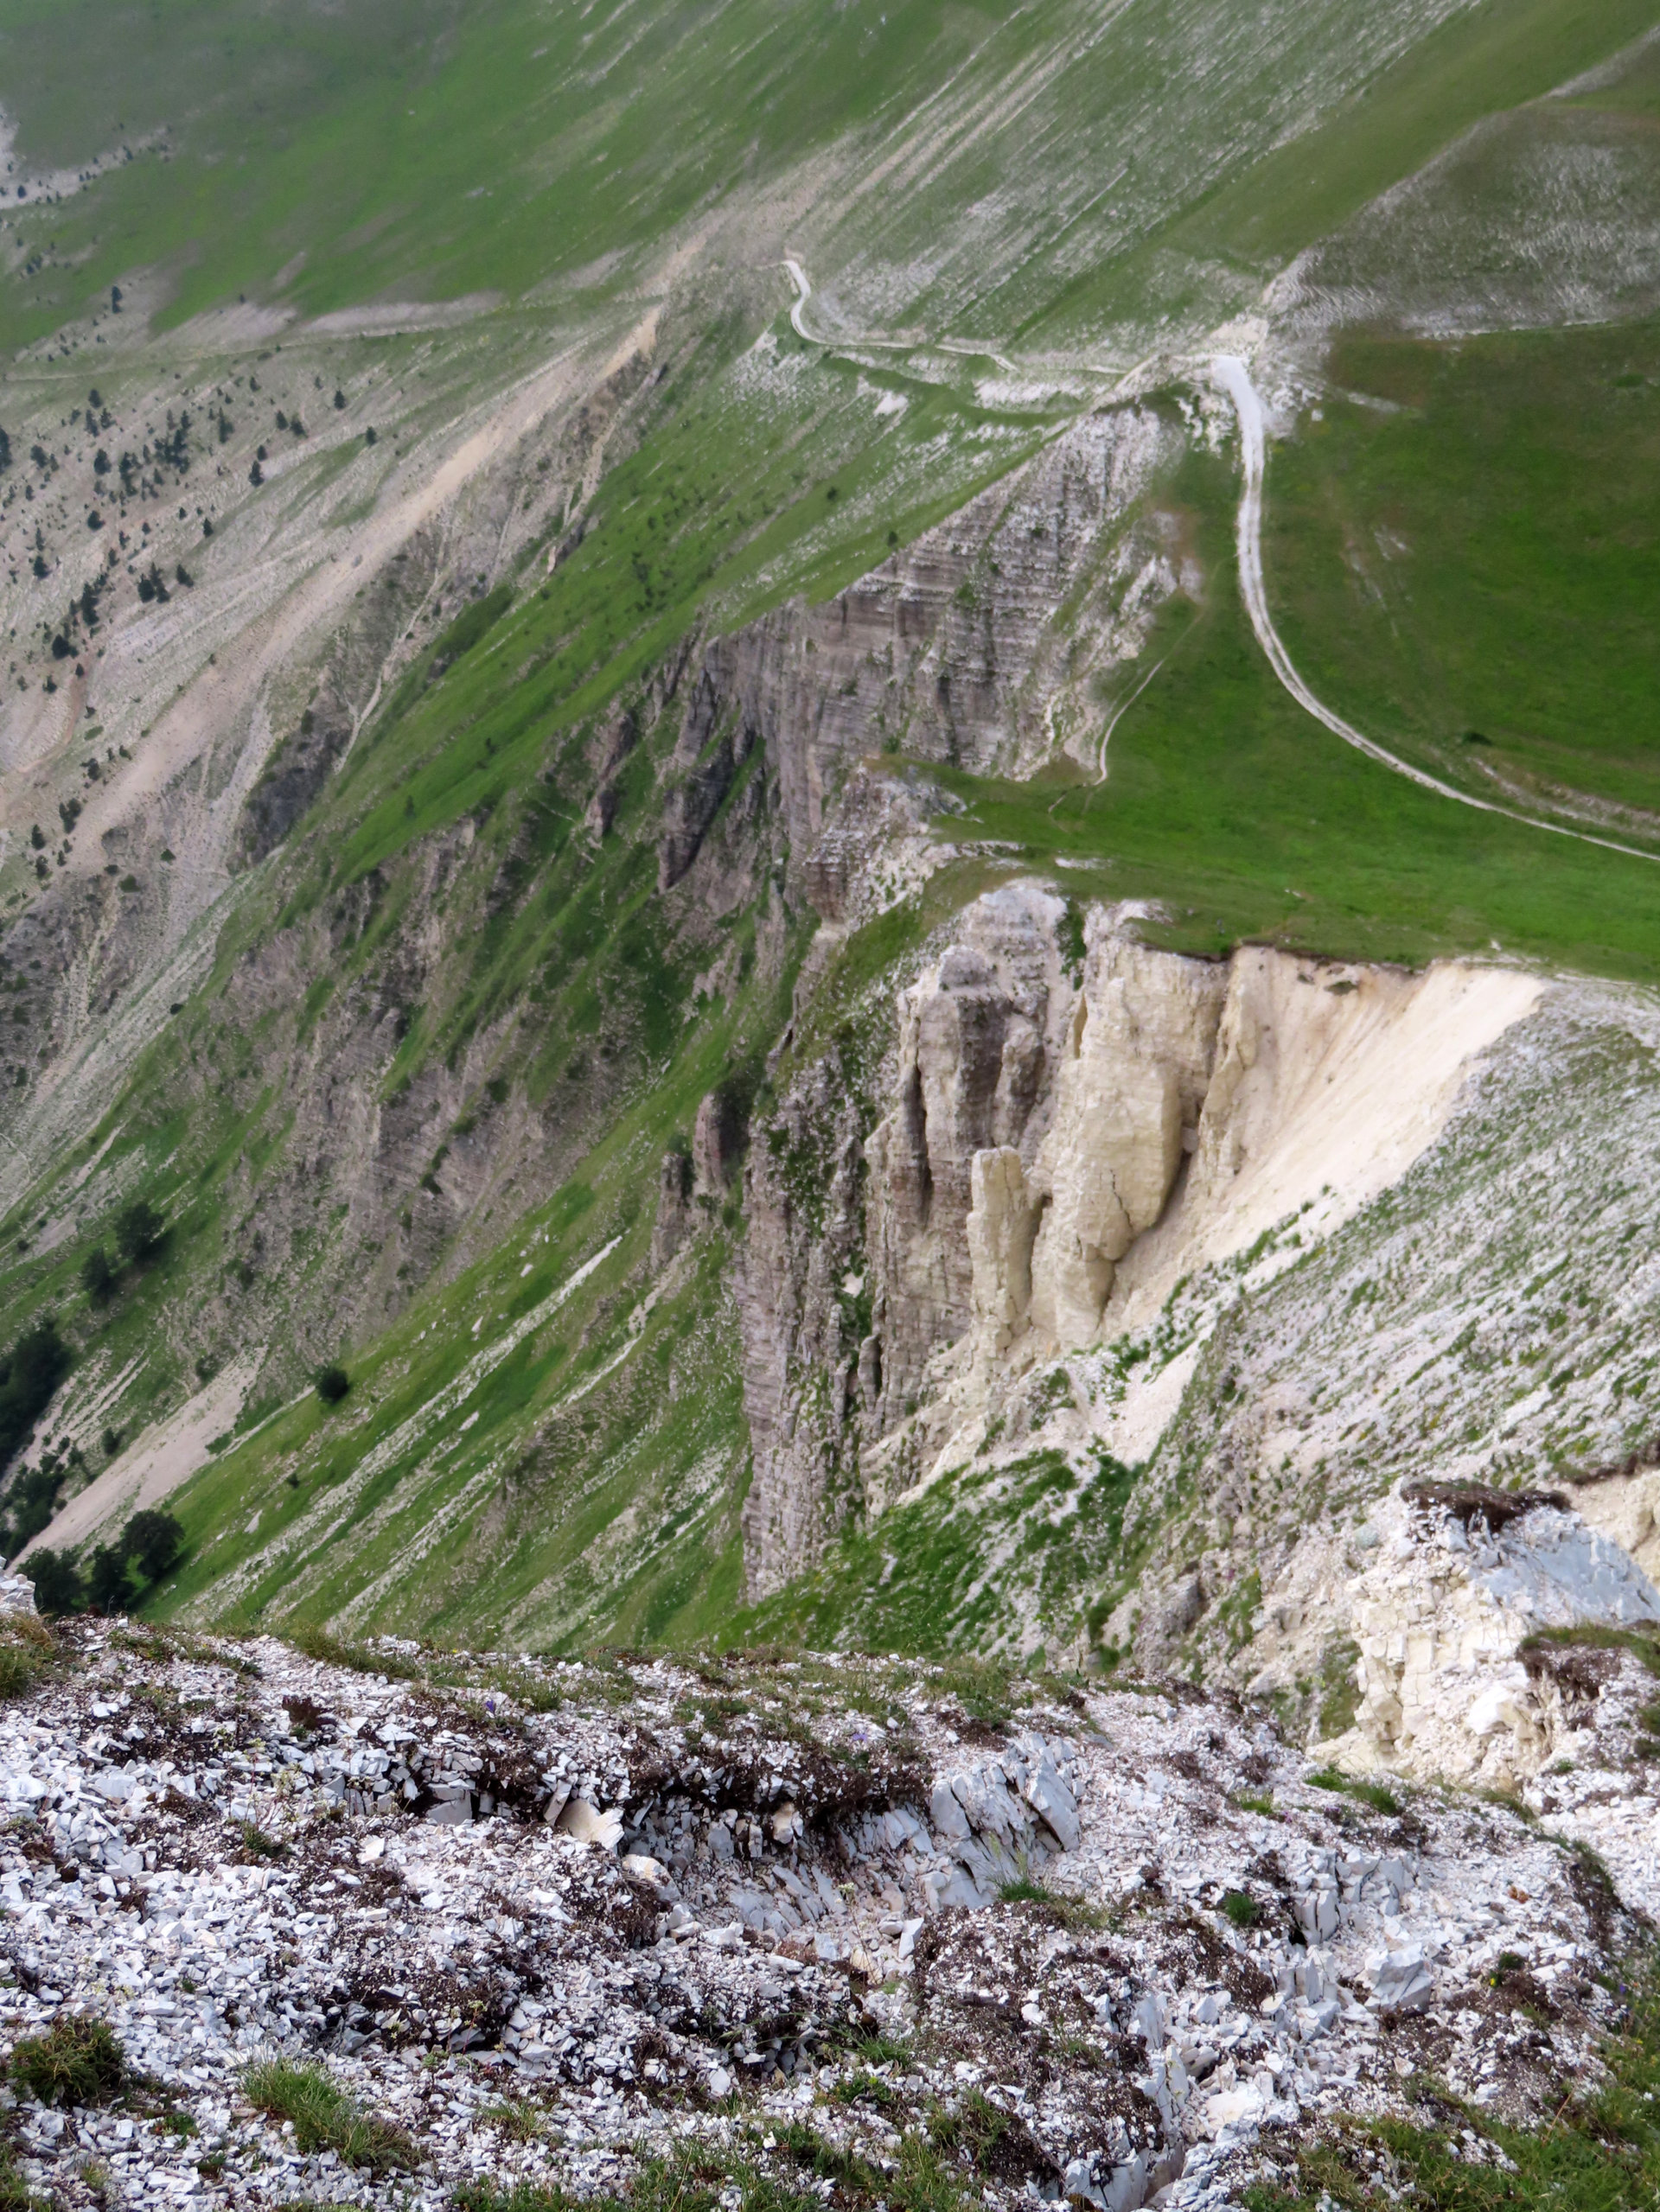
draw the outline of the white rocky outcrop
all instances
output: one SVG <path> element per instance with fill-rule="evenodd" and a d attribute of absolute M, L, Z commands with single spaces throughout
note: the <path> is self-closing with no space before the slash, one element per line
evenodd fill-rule
<path fill-rule="evenodd" d="M 276 1641 L 146 1640 L 141 1673 L 124 1625 L 80 1623 L 29 1692 L 0 1709 L 0 1901 L 4 1907 L 0 2051 L 66 2015 L 98 2014 L 194 2133 L 138 2127 L 121 2108 L 63 2111 L 20 2096 L 8 2128 L 30 2188 L 74 2194 L 96 2158 L 117 2198 L 233 2208 L 270 2198 L 441 2212 L 467 2180 L 617 2196 L 647 2157 L 737 2153 L 794 2186 L 786 2139 L 804 2127 L 874 2163 L 968 2096 L 990 2101 L 1017 2156 L 973 2175 L 993 2212 L 1064 2196 L 1108 2212 L 1223 2212 L 1258 2171 L 1260 2130 L 1401 2111 L 1405 2077 L 1431 2061 L 1457 2094 L 1526 2126 L 1594 2079 L 1630 1918 L 1536 1827 L 1466 1799 L 1427 1792 L 1409 1819 L 1308 1782 L 1303 1756 L 1235 1702 L 1120 1691 L 1028 1706 L 1018 1728 L 970 1720 L 938 1669 L 901 1662 L 734 1662 L 719 1732 L 686 1724 L 708 1678 L 661 1661 L 594 1675 L 579 1663 L 445 1654 L 441 1687 L 408 1643 L 363 1650 L 361 1672 L 308 1661 Z M 388 2171 L 353 2171 L 249 2108 L 246 2069 L 273 2056 L 316 2062 L 401 2141 Z M 1654 1897 L 1650 1799 L 1625 1809 L 1632 1904 Z M 557 2101 L 557 2126 L 503 2128 L 514 2104 L 533 2117 Z M 856 1670 L 862 1710 L 832 1695 Z"/>
<path fill-rule="evenodd" d="M 1108 925 L 1095 938 L 1055 1081 L 1048 1128 L 1028 1179 L 1028 1202 L 1042 1212 L 1031 1259 L 1031 1356 L 1079 1348 L 1152 1316 L 1178 1277 L 1243 1248 L 1265 1231 L 1311 1208 L 1310 1231 L 1328 1232 L 1405 1172 L 1441 1131 L 1471 1061 L 1537 1004 L 1539 980 L 1519 972 L 1440 963 L 1418 974 L 1363 965 L 1331 966 L 1260 947 L 1245 947 L 1223 964 L 1146 950 Z M 989 1271 L 975 1278 L 977 1302 L 1018 1304 Z"/>
<path fill-rule="evenodd" d="M 1379 1764 L 1415 1775 L 1514 1788 L 1563 1753 L 1574 1754 L 1585 1716 L 1564 1699 L 1559 1682 L 1528 1647 L 1544 1630 L 1660 1629 L 1660 1593 L 1625 1550 L 1586 1521 L 1561 1494 L 1508 1494 L 1473 1485 L 1416 1485 L 1380 1507 L 1366 1532 L 1371 1562 L 1347 1587 L 1361 1698 L 1354 1729 L 1335 1747 L 1339 1758 L 1359 1768 Z"/>
<path fill-rule="evenodd" d="M 879 1196 L 892 1192 L 875 1259 L 893 1272 L 890 1310 L 900 1310 L 920 1268 L 943 1284 L 968 1259 L 975 1352 L 981 1364 L 1031 1361 L 1085 1348 L 1155 1310 L 1178 1276 L 1241 1249 L 1266 1229 L 1312 1207 L 1312 1230 L 1328 1231 L 1403 1173 L 1443 1128 L 1470 1060 L 1537 1003 L 1539 982 L 1518 972 L 1445 963 L 1418 974 L 1363 966 L 1334 966 L 1253 946 L 1219 963 L 1153 950 L 1136 940 L 1130 916 L 1095 911 L 1082 979 L 1074 987 L 1056 960 L 1035 960 L 1029 940 L 1055 926 L 1054 902 L 1018 887 L 968 911 L 978 942 L 951 948 L 901 1001 L 900 1112 L 878 1128 L 869 1151 Z M 920 1220 L 901 1195 L 903 1154 L 925 1162 L 927 1203 Z M 947 1337 L 960 1334 L 954 1297 L 932 1300 Z"/>
<path fill-rule="evenodd" d="M 20 1615 L 31 1616 L 36 1613 L 34 1584 L 26 1577 L 17 1574 L 0 1575 L 0 1617 Z"/>
<path fill-rule="evenodd" d="M 1593 1470 L 1575 1482 L 1573 1492 L 1574 1506 L 1591 1526 L 1620 1546 L 1651 1579 L 1660 1575 L 1660 1467 L 1632 1463 L 1606 1470 Z"/>
<path fill-rule="evenodd" d="M 1154 952 L 1114 932 L 1092 947 L 1056 1081 L 1051 1120 L 1031 1176 L 1031 1202 L 1043 1210 L 1032 1255 L 1029 1319 L 1041 1341 L 1067 1348 L 1096 1338 L 1120 1259 L 1162 1215 L 1184 1152 L 1198 1144 L 1228 983 L 1225 967 Z"/>
<path fill-rule="evenodd" d="M 1435 1146 L 1483 1054 L 1538 1005 L 1541 981 L 1516 969 L 1445 962 L 1420 972 L 1316 960 L 1255 946 L 1216 961 L 1154 949 L 1140 940 L 1146 914 L 1129 906 L 1076 913 L 1044 885 L 1015 882 L 973 902 L 954 919 L 953 940 L 897 996 L 895 1042 L 876 1125 L 862 1140 L 848 1087 L 819 1062 L 781 1104 L 776 1125 L 750 1153 L 740 1292 L 754 1476 L 744 1514 L 750 1590 L 763 1596 L 815 1559 L 851 1476 L 872 1512 L 980 1453 L 991 1430 L 1029 1439 L 1031 1422 L 1012 1402 L 1033 1368 L 1068 1362 L 1061 1450 L 1101 1447 L 1130 1465 L 1147 1459 L 1179 1406 L 1204 1342 L 1229 1307 L 1228 1269 L 1264 1237 L 1284 1241 L 1271 1267 L 1332 1238 Z M 1209 1312 L 1132 1383 L 1100 1348 L 1137 1333 L 1154 1335 L 1177 1286 L 1205 1278 Z M 861 1338 L 849 1343 L 852 1297 L 869 1301 Z"/>

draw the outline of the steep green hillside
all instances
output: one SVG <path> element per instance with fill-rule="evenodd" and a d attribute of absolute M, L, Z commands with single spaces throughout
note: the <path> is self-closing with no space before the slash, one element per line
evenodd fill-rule
<path fill-rule="evenodd" d="M 247 297 L 316 314 L 375 301 L 533 293 L 567 307 L 737 220 L 723 251 L 743 259 L 786 225 L 804 230 L 846 290 L 850 328 L 1067 343 L 1151 334 L 1253 298 L 1261 275 L 1425 160 L 1476 118 L 1540 95 L 1650 27 L 1648 2 L 1392 0 L 1357 17 L 1333 2 L 1259 10 L 1146 0 L 1102 18 L 1075 0 L 970 11 L 920 0 L 835 9 L 710 0 L 552 13 L 532 0 L 379 0 L 346 10 L 182 0 L 138 9 L 118 0 L 4 0 L 0 41 L 18 172 L 48 206 L 16 209 L 0 333 L 16 345 L 95 314 L 109 343 L 128 334 L 108 313 L 109 287 L 119 284 L 170 322 Z M 101 157 L 112 165 L 74 196 L 60 196 Z"/>
<path fill-rule="evenodd" d="M 1403 336 L 1378 294 L 1363 330 L 1263 287 L 1490 115 L 1533 131 L 1542 96 L 1654 27 L 1654 0 L 1253 8 L 1140 0 L 1118 10 L 680 3 L 562 13 L 515 0 L 417 0 L 353 9 L 0 0 L 14 175 L 0 284 L 11 663 L 0 725 L 0 1061 L 11 1110 L 0 1238 L 0 1346 L 56 1315 L 76 1367 L 27 1461 L 39 1500 L 113 1466 L 153 1465 L 191 1546 L 156 1610 L 246 1623 L 294 1616 L 508 1642 L 686 1639 L 724 1631 L 740 1600 L 750 1433 L 732 1297 L 748 1234 L 741 1156 L 791 1084 L 833 1066 L 852 1119 L 801 1176 L 856 1176 L 903 984 L 980 890 L 1036 874 L 1073 902 L 1144 899 L 1150 939 L 1214 953 L 1246 940 L 1411 964 L 1465 950 L 1647 982 L 1660 971 L 1660 864 L 1462 807 L 1344 747 L 1279 684 L 1240 604 L 1237 446 L 1206 364 L 1228 319 L 1280 411 L 1267 469 L 1267 590 L 1294 660 L 1327 703 L 1457 787 L 1660 851 L 1651 717 L 1657 326 Z M 852 1527 L 841 1566 L 858 1605 L 797 1592 L 765 1622 L 916 1643 L 973 1639 L 992 1619 L 954 1590 L 939 1500 L 892 1522 L 920 1565 L 895 1580 L 877 1533 Z M 891 628 L 832 685 L 806 615 L 881 570 L 842 622 L 893 585 Z M 1041 513 L 1030 474 L 1113 408 L 1161 462 L 1083 460 Z M 915 683 L 939 743 L 865 710 L 926 630 Z M 1126 1476 L 1114 1460 L 1091 1489 L 1093 1574 L 1119 1541 Z M 1020 734 L 976 771 L 974 733 L 1018 669 Z M 1643 66 L 1549 115 L 1647 114 Z M 335 596 L 302 620 L 271 583 L 335 573 Z M 188 830 L 204 857 L 188 900 L 158 896 Z M 1039 1521 L 1056 1469 L 1038 1455 L 1010 1522 Z M 140 1197 L 166 1226 L 122 1258 L 118 1222 Z M 544 413 L 511 411 L 549 362 L 571 366 Z M 750 689 L 699 688 L 720 638 Z M 986 493 L 1021 564 L 961 517 Z M 1095 504 L 1109 522 L 1076 575 L 1063 564 Z M 374 309 L 464 301 L 451 327 Z M 310 1381 L 339 1358 L 353 1387 L 329 1407 Z M 787 250 L 814 286 L 792 316 Z M 191 1405 L 223 1427 L 180 1444 Z"/>

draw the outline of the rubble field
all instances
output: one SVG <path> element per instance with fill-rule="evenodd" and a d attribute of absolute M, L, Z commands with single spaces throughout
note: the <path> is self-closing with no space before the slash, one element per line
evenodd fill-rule
<path fill-rule="evenodd" d="M 188 1638 L 117 1622 L 48 1628 L 20 1611 L 1 1641 L 0 2047 L 10 2051 L 4 2190 L 81 2205 L 533 2205 L 673 2187 L 680 2203 L 948 2207 L 1067 2200 L 1114 2212 L 1153 2202 L 1182 2212 L 1304 2192 L 1310 2155 L 1345 2140 L 1386 2163 L 1400 2130 L 1428 2130 L 1461 2167 L 1512 2168 L 1505 2145 L 1606 2089 L 1646 1928 L 1638 1852 L 1623 1898 L 1597 1855 L 1518 1803 L 1315 1770 L 1262 1710 L 1172 1685 L 1096 1689 L 1012 1680 L 989 1667 L 769 1657 L 565 1661 L 439 1654 L 409 1644 Z M 1593 1790 L 1594 1721 L 1574 1771 L 1605 1823 L 1621 1778 Z M 1631 1820 L 1651 1835 L 1653 1804 L 1631 1792 Z"/>

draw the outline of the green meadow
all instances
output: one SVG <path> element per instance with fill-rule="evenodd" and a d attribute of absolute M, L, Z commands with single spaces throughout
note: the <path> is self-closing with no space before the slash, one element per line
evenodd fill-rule
<path fill-rule="evenodd" d="M 1265 554 L 1270 592 L 1293 655 L 1318 693 L 1389 744 L 1491 796 L 1494 770 L 1544 809 L 1576 794 L 1633 814 L 1626 827 L 1660 838 L 1660 639 L 1653 618 L 1660 572 L 1660 325 L 1491 336 L 1452 346 L 1361 335 L 1340 342 L 1329 366 L 1334 395 L 1273 458 Z M 1626 898 L 1625 879 L 1611 860 L 1608 887 Z"/>
<path fill-rule="evenodd" d="M 1343 359 L 1445 381 L 1464 396 L 1425 454 L 1416 437 L 1435 418 L 1338 407 L 1270 456 L 1265 554 L 1271 604 L 1296 660 L 1317 691 L 1369 732 L 1480 792 L 1469 755 L 1503 760 L 1518 730 L 1575 789 L 1645 804 L 1657 730 L 1642 704 L 1660 697 L 1660 646 L 1642 608 L 1650 581 L 1660 447 L 1634 437 L 1620 469 L 1590 469 L 1516 358 L 1530 351 L 1548 362 L 1557 396 L 1586 389 L 1582 355 L 1593 345 L 1605 366 L 1653 355 L 1651 339 L 1495 341 L 1449 360 L 1433 348 L 1360 347 Z M 1224 461 L 1192 456 L 1164 494 L 1192 519 L 1207 577 L 1202 606 L 1176 601 L 1146 655 L 1164 665 L 1113 731 L 1103 781 L 1042 776 L 1024 785 L 940 774 L 970 810 L 953 831 L 1014 841 L 1029 865 L 1068 864 L 1057 882 L 1080 893 L 1157 899 L 1169 913 L 1168 941 L 1213 952 L 1249 937 L 1336 956 L 1418 962 L 1456 952 L 1491 952 L 1610 975 L 1649 979 L 1660 970 L 1660 864 L 1454 804 L 1370 762 L 1306 714 L 1278 684 L 1255 643 L 1237 592 L 1231 525 L 1237 483 Z M 1424 550 L 1387 610 L 1356 586 L 1340 501 Z M 1628 398 L 1648 408 L 1650 389 L 1620 383 L 1625 369 L 1604 375 L 1603 434 Z M 1605 533 L 1601 567 L 1584 568 L 1587 532 Z"/>

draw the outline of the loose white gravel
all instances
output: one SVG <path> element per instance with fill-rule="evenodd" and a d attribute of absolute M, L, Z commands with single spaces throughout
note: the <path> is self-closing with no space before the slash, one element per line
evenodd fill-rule
<path fill-rule="evenodd" d="M 979 2092 L 1012 2117 L 992 2171 L 973 2177 L 990 2203 L 1074 2196 L 1108 2211 L 1217 2206 L 1331 2113 L 1401 2109 L 1406 2077 L 1428 2066 L 1474 2103 L 1525 2121 L 1597 2077 L 1599 2040 L 1620 2012 L 1616 1960 L 1635 1928 L 1593 1868 L 1510 1810 L 1452 1793 L 1394 1787 L 1397 1809 L 1316 1786 L 1266 1713 L 1172 1687 L 1039 1699 L 999 1727 L 968 1718 L 941 1672 L 895 1661 L 613 1665 L 438 1658 L 387 1642 L 380 1675 L 310 1660 L 281 1642 L 178 1640 L 119 1624 L 78 1623 L 37 1686 L 0 1712 L 1 2043 L 40 2032 L 66 2011 L 105 2018 L 152 2088 L 96 2113 L 18 2104 L 10 2120 L 28 2182 L 69 2203 L 268 2204 L 300 2199 L 437 2207 L 469 2179 L 610 2191 L 688 2135 L 806 2180 L 779 2134 L 791 2120 L 891 2165 L 904 2130 Z M 248 2065 L 271 2056 L 322 2059 L 364 2107 L 408 2133 L 419 2164 L 378 2177 L 299 2150 L 242 2094 Z M 458 1687 L 398 1678 L 412 1664 L 451 1675 Z M 169 2101 L 197 2132 L 169 2132 Z"/>

